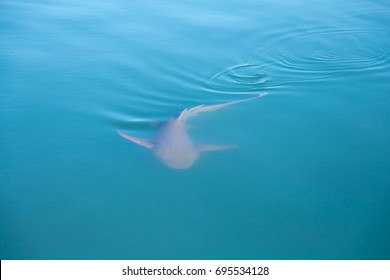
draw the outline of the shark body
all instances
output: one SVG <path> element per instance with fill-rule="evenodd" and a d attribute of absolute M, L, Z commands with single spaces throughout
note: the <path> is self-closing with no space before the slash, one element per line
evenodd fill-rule
<path fill-rule="evenodd" d="M 201 152 L 233 148 L 235 145 L 225 145 L 203 144 L 195 143 L 191 138 L 187 131 L 186 121 L 188 117 L 196 115 L 202 112 L 212 111 L 234 104 L 259 98 L 267 94 L 265 92 L 254 97 L 220 104 L 205 106 L 206 105 L 201 105 L 188 109 L 187 108 L 182 111 L 177 118 L 174 118 L 161 125 L 151 140 L 131 136 L 120 131 L 117 131 L 120 136 L 137 144 L 152 150 L 155 156 L 161 160 L 167 167 L 178 169 L 186 169 L 191 167 L 198 158 Z"/>

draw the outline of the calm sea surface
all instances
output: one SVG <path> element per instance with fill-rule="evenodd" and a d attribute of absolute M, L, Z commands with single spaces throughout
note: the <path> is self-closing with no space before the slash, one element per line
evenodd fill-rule
<path fill-rule="evenodd" d="M 102 1 L 50 0 L 36 1 L 0 0 L 0 259 L 390 259 L 390 2 L 377 0 L 332 1 L 208 1 L 204 0 L 186 1 Z M 202 142 L 220 144 L 238 144 L 235 149 L 204 153 L 190 170 L 177 170 L 166 167 L 148 150 L 118 136 L 117 129 L 141 138 L 151 138 L 155 129 L 151 123 L 167 120 L 186 108 L 204 104 L 209 105 L 251 97 L 266 91 L 265 97 L 189 118 L 191 137 Z"/>

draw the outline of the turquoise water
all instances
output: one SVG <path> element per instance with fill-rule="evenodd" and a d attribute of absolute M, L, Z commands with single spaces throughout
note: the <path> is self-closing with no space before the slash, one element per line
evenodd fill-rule
<path fill-rule="evenodd" d="M 93 1 L 59 0 L 33 1 L 1 0 L 0 5 L 0 154 L 0 255 L 1 259 L 390 259 L 390 5 L 388 1 L 219 1 Z M 203 153 L 191 169 L 175 170 L 162 165 L 149 150 L 121 138 L 115 131 L 120 130 L 138 137 L 150 138 L 155 128 L 149 123 L 167 120 L 185 108 L 203 104 L 210 105 L 254 96 L 261 92 L 268 92 L 266 97 L 189 118 L 191 137 L 203 142 L 221 144 L 238 144 L 235 149 Z"/>

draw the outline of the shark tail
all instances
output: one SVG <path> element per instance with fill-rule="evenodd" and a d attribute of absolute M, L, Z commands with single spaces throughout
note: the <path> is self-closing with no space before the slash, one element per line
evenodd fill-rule
<path fill-rule="evenodd" d="M 257 96 L 245 99 L 229 102 L 213 105 L 207 105 L 209 106 L 201 105 L 197 106 L 189 109 L 187 108 L 183 110 L 180 114 L 178 118 L 178 120 L 185 121 L 188 117 L 197 115 L 198 114 L 203 112 L 207 112 L 214 111 L 227 106 L 235 104 L 252 100 L 265 96 L 268 93 L 262 93 L 258 95 Z"/>

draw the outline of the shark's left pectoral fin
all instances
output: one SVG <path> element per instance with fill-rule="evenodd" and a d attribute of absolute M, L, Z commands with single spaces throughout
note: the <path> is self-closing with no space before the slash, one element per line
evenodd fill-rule
<path fill-rule="evenodd" d="M 153 148 L 154 144 L 150 140 L 134 137 L 121 132 L 122 131 L 117 131 L 118 134 L 124 138 L 142 146 L 146 147 L 147 148 Z"/>
<path fill-rule="evenodd" d="M 234 148 L 238 145 L 232 144 L 234 145 L 224 145 L 206 144 L 202 144 L 198 143 L 197 142 L 196 147 L 199 152 L 211 151 L 218 150 L 222 150 Z"/>

